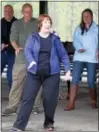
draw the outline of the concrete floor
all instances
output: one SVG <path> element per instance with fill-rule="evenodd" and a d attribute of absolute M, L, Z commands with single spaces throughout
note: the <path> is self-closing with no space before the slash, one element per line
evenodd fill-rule
<path fill-rule="evenodd" d="M 91 103 L 89 95 L 89 90 L 87 85 L 86 84 L 82 84 L 80 90 L 79 88 L 79 92 L 76 103 L 76 109 L 72 111 L 64 111 L 64 107 L 66 106 L 67 102 L 66 100 L 59 101 L 58 104 L 55 117 L 55 131 L 58 132 L 71 132 L 73 131 L 78 132 L 85 131 L 94 132 L 98 131 L 98 109 L 92 109 L 91 107 Z M 32 113 L 28 124 L 26 128 L 26 132 L 45 132 L 43 128 L 43 125 L 44 113 L 38 114 L 40 115 L 35 115 Z M 9 131 L 12 127 L 13 124 L 16 119 L 17 115 L 12 115 L 14 116 L 2 117 L 1 123 L 2 131 L 3 132 L 9 132 Z M 7 85 L 7 81 L 3 80 L 2 83 L 2 107 L 1 108 L 2 112 L 7 105 L 8 99 L 7 100 L 8 94 Z M 63 85 L 65 90 L 66 88 L 66 84 L 61 83 L 61 87 L 63 87 Z M 99 90 L 98 91 L 99 93 Z"/>
<path fill-rule="evenodd" d="M 81 88 L 79 92 L 78 97 L 76 103 L 76 109 L 72 111 L 67 112 L 63 110 L 67 102 L 66 100 L 59 101 L 58 106 L 56 111 L 55 120 L 55 131 L 58 132 L 69 132 L 74 131 L 78 132 L 85 131 L 94 132 L 98 131 L 98 109 L 92 109 L 91 107 L 90 100 L 88 92 L 88 89 L 82 88 Z M 39 114 L 40 115 L 35 115 L 32 113 L 28 124 L 26 128 L 26 132 L 45 132 L 42 126 L 44 117 L 43 113 Z M 14 116 L 2 117 L 2 132 L 9 132 L 9 131 L 13 124 L 15 120 L 17 115 L 12 115 Z M 2 101 L 2 111 L 3 111 L 7 104 L 7 101 L 3 100 Z"/>

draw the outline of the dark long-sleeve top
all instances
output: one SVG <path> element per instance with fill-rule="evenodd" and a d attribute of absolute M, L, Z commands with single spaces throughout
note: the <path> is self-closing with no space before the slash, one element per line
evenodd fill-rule
<path fill-rule="evenodd" d="M 14 16 L 11 21 L 8 21 L 4 18 L 1 19 L 1 44 L 8 44 L 8 47 L 3 50 L 5 50 L 10 53 L 14 53 L 14 49 L 11 44 L 10 41 L 10 33 L 11 27 L 13 22 L 17 20 Z"/>

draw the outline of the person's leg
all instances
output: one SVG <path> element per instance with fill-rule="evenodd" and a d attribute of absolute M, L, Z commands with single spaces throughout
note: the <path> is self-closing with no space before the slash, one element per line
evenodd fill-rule
<path fill-rule="evenodd" d="M 15 60 L 15 55 L 13 54 L 9 54 L 8 52 L 8 63 L 7 76 L 8 83 L 9 87 L 9 91 L 10 91 L 12 84 L 12 73 L 13 67 Z"/>
<path fill-rule="evenodd" d="M 8 115 L 16 112 L 22 96 L 24 86 L 24 82 L 26 77 L 26 65 L 24 64 L 14 64 L 13 73 L 13 79 L 12 86 L 9 96 L 9 101 L 7 106 L 3 113 L 3 115 Z"/>
<path fill-rule="evenodd" d="M 42 85 L 37 95 L 34 105 L 33 110 L 34 114 L 38 114 L 42 112 L 43 112 L 43 108 L 41 107 L 42 103 Z"/>
<path fill-rule="evenodd" d="M 64 110 L 66 111 L 70 111 L 70 110 L 74 109 L 75 105 L 75 102 L 78 91 L 78 86 L 82 72 L 84 67 L 84 63 L 79 61 L 75 61 L 73 67 L 72 79 L 72 83 L 70 89 L 70 93 L 68 105 Z"/>
<path fill-rule="evenodd" d="M 13 127 L 16 128 L 23 130 L 25 130 L 27 124 L 32 110 L 35 99 L 40 88 L 42 82 L 40 77 L 35 75 L 32 75 L 34 74 L 28 72 L 27 75 L 26 79 L 23 93 L 23 97 L 20 109 L 18 115 L 17 119 L 14 124 Z"/>
<path fill-rule="evenodd" d="M 43 103 L 45 116 L 44 127 L 46 128 L 47 126 L 52 124 L 53 126 L 54 120 L 54 116 L 58 100 L 59 90 L 60 75 L 61 74 L 54 74 L 56 75 L 52 75 L 48 77 L 44 78 L 43 89 Z"/>
<path fill-rule="evenodd" d="M 89 87 L 90 88 L 89 92 L 90 90 L 90 95 L 92 104 L 92 108 L 97 108 L 97 95 L 96 82 L 96 76 L 97 64 L 95 63 L 86 63 L 87 72 L 88 74 L 87 73 Z"/>
<path fill-rule="evenodd" d="M 68 87 L 67 95 L 66 99 L 69 100 L 70 88 L 70 80 L 68 80 L 67 83 L 67 89 Z"/>

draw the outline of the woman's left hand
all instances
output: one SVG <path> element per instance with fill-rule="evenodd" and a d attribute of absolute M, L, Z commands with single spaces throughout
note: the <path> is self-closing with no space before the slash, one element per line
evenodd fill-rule
<path fill-rule="evenodd" d="M 67 73 L 66 71 L 65 78 L 63 78 L 67 81 L 68 79 L 69 81 L 71 76 L 69 75 L 71 74 L 70 69 Z"/>

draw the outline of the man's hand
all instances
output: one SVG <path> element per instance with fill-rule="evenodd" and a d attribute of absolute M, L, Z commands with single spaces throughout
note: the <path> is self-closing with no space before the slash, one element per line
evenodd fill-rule
<path fill-rule="evenodd" d="M 79 49 L 78 52 L 81 53 L 85 52 L 85 49 Z"/>
<path fill-rule="evenodd" d="M 16 56 L 20 53 L 19 52 L 23 50 L 23 48 L 21 47 L 17 47 L 15 50 L 15 54 Z"/>
<path fill-rule="evenodd" d="M 8 46 L 8 44 L 3 44 L 5 43 L 1 44 L 1 51 L 5 48 L 9 47 Z"/>

